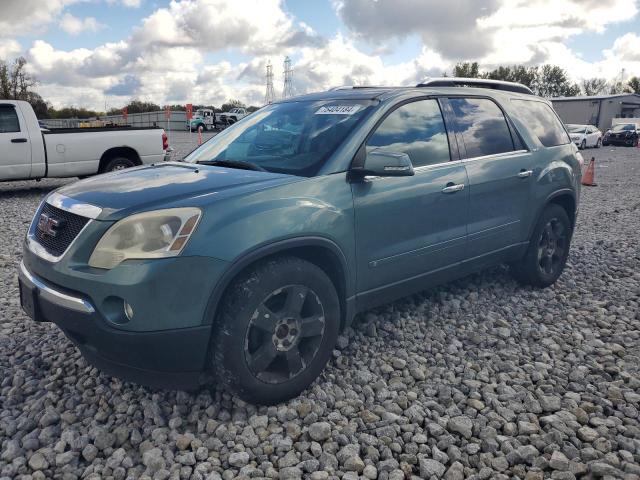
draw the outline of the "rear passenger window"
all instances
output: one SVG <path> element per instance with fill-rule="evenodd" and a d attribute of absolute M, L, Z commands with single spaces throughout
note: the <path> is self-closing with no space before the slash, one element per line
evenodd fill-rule
<path fill-rule="evenodd" d="M 530 128 L 540 141 L 546 147 L 551 147 L 570 143 L 570 139 L 557 116 L 549 105 L 540 101 L 524 100 L 516 100 L 512 100 L 514 105 L 516 114 L 521 121 Z"/>
<path fill-rule="evenodd" d="M 471 158 L 508 152 L 515 150 L 514 144 L 509 127 L 501 110 L 493 101 L 487 99 L 469 98 L 451 98 L 449 101 L 455 115 L 456 122 L 454 130 L 461 135 L 466 151 L 466 158 Z"/>
<path fill-rule="evenodd" d="M 449 146 L 445 126 L 437 100 L 429 99 L 414 102 L 401 106 L 388 115 L 369 139 L 366 145 L 367 152 L 376 149 L 408 154 L 415 168 L 416 167 L 448 162 L 450 158 Z"/>
<path fill-rule="evenodd" d="M 20 132 L 20 127 L 18 117 L 14 107 L 11 105 L 0 105 L 0 133 Z"/>

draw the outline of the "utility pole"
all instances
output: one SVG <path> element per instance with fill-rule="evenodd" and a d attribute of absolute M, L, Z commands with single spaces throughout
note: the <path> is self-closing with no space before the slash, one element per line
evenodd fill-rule
<path fill-rule="evenodd" d="M 292 85 L 293 77 L 293 71 L 291 65 L 291 59 L 287 56 L 284 61 L 284 80 L 282 98 L 284 99 L 289 98 L 293 96 L 293 83 Z"/>
<path fill-rule="evenodd" d="M 271 104 L 275 100 L 275 96 L 273 82 L 273 71 L 272 66 L 270 60 L 266 66 L 266 89 L 264 103 L 266 105 Z"/>

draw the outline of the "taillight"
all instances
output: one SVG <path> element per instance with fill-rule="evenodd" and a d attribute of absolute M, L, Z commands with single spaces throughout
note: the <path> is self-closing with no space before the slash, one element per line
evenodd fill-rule
<path fill-rule="evenodd" d="M 168 137 L 165 131 L 162 134 L 162 138 L 163 150 L 167 150 L 169 147 Z"/>

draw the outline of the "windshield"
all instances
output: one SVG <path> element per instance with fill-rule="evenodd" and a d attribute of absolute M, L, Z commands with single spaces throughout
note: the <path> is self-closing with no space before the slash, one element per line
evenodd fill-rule
<path fill-rule="evenodd" d="M 618 124 L 612 127 L 612 131 L 616 132 L 619 131 L 635 130 L 635 125 L 631 124 Z"/>
<path fill-rule="evenodd" d="M 267 106 L 240 121 L 214 137 L 186 157 L 184 161 L 192 163 L 218 161 L 251 163 L 268 171 L 303 176 L 315 176 L 326 160 L 344 140 L 354 127 L 370 110 L 371 101 L 328 101 L 324 100 L 281 103 Z"/>
<path fill-rule="evenodd" d="M 584 125 L 567 125 L 567 128 L 570 133 L 584 133 L 586 128 L 586 126 Z"/>

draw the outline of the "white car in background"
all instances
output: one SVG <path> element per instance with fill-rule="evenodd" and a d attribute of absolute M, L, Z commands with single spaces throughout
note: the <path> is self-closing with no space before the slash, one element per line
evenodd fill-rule
<path fill-rule="evenodd" d="M 570 135 L 572 142 L 577 145 L 580 149 L 584 149 L 590 147 L 600 148 L 602 144 L 602 132 L 596 127 L 591 125 L 567 124 L 566 126 Z"/>

